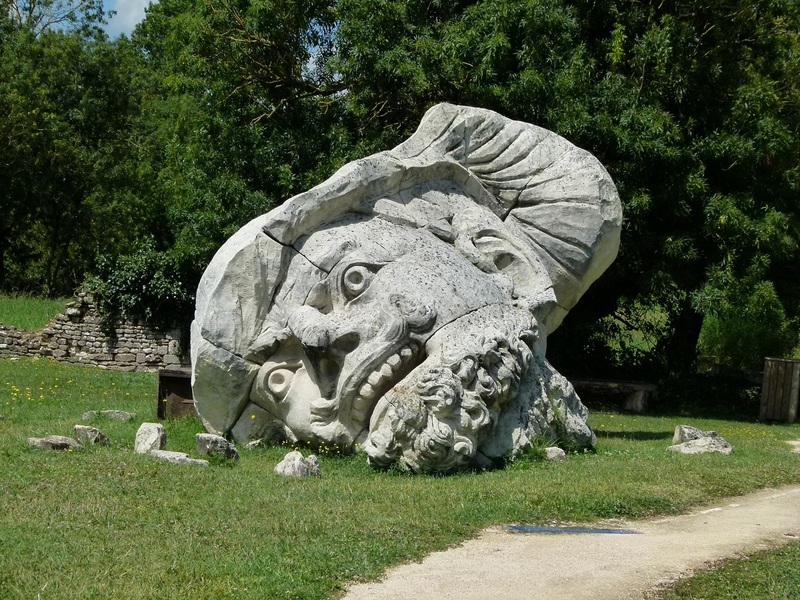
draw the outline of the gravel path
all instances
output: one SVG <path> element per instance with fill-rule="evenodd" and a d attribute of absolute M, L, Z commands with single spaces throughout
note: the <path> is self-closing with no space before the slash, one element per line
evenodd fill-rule
<path fill-rule="evenodd" d="M 355 585 L 348 590 L 345 600 L 391 600 L 433 598 L 440 600 L 538 600 L 615 600 L 642 599 L 648 591 L 691 572 L 713 561 L 800 538 L 800 487 L 796 485 L 723 500 L 718 505 L 695 510 L 689 514 L 646 521 L 618 521 L 602 523 L 602 527 L 632 529 L 641 534 L 586 534 L 510 533 L 499 527 L 486 530 L 460 547 L 430 555 L 421 562 L 399 566 L 389 571 L 383 580 L 376 583 Z"/>

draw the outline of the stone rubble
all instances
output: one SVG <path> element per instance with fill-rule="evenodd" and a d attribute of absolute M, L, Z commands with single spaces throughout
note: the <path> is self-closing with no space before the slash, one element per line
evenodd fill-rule
<path fill-rule="evenodd" d="M 93 410 L 83 413 L 82 418 L 83 421 L 89 421 L 99 417 L 107 418 L 112 420 L 125 421 L 131 421 L 136 417 L 136 413 L 119 410 Z"/>
<path fill-rule="evenodd" d="M 316 456 L 312 454 L 305 459 L 300 451 L 293 451 L 286 454 L 284 458 L 275 468 L 275 472 L 281 475 L 300 478 L 313 476 L 317 477 L 321 476 L 318 460 Z"/>
<path fill-rule="evenodd" d="M 219 456 L 226 459 L 235 460 L 239 460 L 239 454 L 234 444 L 231 443 L 221 436 L 205 433 L 198 433 L 196 436 L 196 450 L 198 454 L 205 456 Z"/>
<path fill-rule="evenodd" d="M 678 425 L 675 430 L 673 440 L 673 444 L 666 449 L 669 451 L 689 455 L 707 453 L 718 453 L 726 455 L 730 455 L 733 450 L 731 444 L 714 431 L 703 432 L 703 431 L 693 427 L 685 425 Z"/>
<path fill-rule="evenodd" d="M 144 454 L 151 453 L 155 450 L 163 450 L 166 444 L 166 432 L 162 424 L 155 423 L 143 423 L 139 428 L 136 434 L 134 449 L 136 453 Z"/>
<path fill-rule="evenodd" d="M 28 438 L 27 442 L 29 446 L 49 450 L 56 450 L 65 451 L 80 450 L 84 448 L 78 441 L 72 438 L 58 435 L 49 435 L 42 438 L 36 438 L 34 437 Z"/>
<path fill-rule="evenodd" d="M 548 461 L 563 461 L 567 459 L 566 453 L 563 449 L 556 447 L 549 447 L 545 449 L 545 459 Z"/>
<path fill-rule="evenodd" d="M 73 429 L 73 434 L 75 438 L 84 444 L 89 445 L 101 445 L 108 446 L 110 443 L 109 438 L 100 430 L 94 427 L 76 424 Z"/>
<path fill-rule="evenodd" d="M 202 459 L 194 459 L 189 457 L 186 453 L 162 450 L 151 450 L 148 455 L 155 457 L 154 458 L 168 462 L 172 464 L 181 465 L 208 466 L 209 462 Z"/>

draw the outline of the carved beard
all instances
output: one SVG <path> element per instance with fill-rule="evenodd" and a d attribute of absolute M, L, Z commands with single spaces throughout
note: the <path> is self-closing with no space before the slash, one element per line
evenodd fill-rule
<path fill-rule="evenodd" d="M 378 403 L 372 416 L 369 434 L 364 446 L 371 465 L 385 468 L 396 462 L 413 471 L 444 473 L 456 471 L 466 466 L 487 467 L 492 461 L 481 452 L 482 441 L 490 437 L 500 415 L 516 398 L 522 378 L 526 375 L 532 362 L 534 344 L 537 337 L 535 321 L 525 312 L 495 305 L 482 309 L 455 321 L 438 332 L 428 343 L 428 358 L 407 377 L 387 393 Z"/>

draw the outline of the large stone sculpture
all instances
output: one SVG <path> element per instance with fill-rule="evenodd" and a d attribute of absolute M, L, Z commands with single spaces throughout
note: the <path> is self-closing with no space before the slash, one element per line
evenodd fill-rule
<path fill-rule="evenodd" d="M 208 267 L 199 286 L 192 335 L 193 389 L 197 410 L 208 430 L 244 442 L 256 439 L 300 441 L 311 445 L 334 444 L 344 451 L 363 449 L 372 465 L 383 467 L 397 462 L 415 471 L 444 472 L 489 465 L 520 454 L 537 441 L 587 447 L 594 443 L 585 410 L 569 382 L 544 359 L 546 339 L 588 287 L 614 259 L 618 248 L 621 217 L 619 198 L 609 175 L 594 157 L 551 132 L 480 109 L 442 104 L 429 110 L 416 133 L 394 149 L 350 163 L 325 182 L 247 224 L 224 244 Z"/>

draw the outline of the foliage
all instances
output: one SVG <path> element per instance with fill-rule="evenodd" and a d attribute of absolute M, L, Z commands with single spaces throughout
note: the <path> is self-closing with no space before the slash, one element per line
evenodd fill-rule
<path fill-rule="evenodd" d="M 105 24 L 105 14 L 102 1 L 96 0 L 3 0 L 1 6 L 2 14 L 0 18 L 4 18 L 10 23 L 36 35 L 55 28 L 75 30 L 85 35 L 99 32 L 99 26 Z"/>
<path fill-rule="evenodd" d="M 729 495 L 800 481 L 796 460 L 785 441 L 798 438 L 798 426 L 695 419 L 692 424 L 704 430 L 715 429 L 737 448 L 733 456 L 685 456 L 666 453 L 677 418 L 594 413 L 590 421 L 598 436 L 597 453 L 572 455 L 559 465 L 525 458 L 498 471 L 442 477 L 415 476 L 370 470 L 363 457 L 319 456 L 323 477 L 303 480 L 281 478 L 272 470 L 287 450 L 284 446 L 246 451 L 234 467 L 180 468 L 132 452 L 133 441 L 140 422 L 154 418 L 155 375 L 115 372 L 42 360 L 0 361 L 0 457 L 0 545 L 0 585 L 9 598 L 28 598 L 44 588 L 57 597 L 107 597 L 125 589 L 126 598 L 267 597 L 324 598 L 340 592 L 347 581 L 377 578 L 386 568 L 459 543 L 485 526 L 513 523 L 591 522 L 616 517 L 630 518 L 674 513 Z M 136 421 L 120 422 L 97 417 L 91 424 L 105 431 L 112 445 L 70 453 L 43 452 L 26 446 L 27 437 L 48 434 L 68 435 L 86 410 L 118 408 L 137 413 Z M 167 449 L 194 454 L 194 434 L 203 428 L 196 419 L 166 420 Z M 136 556 L 120 570 L 120 556 Z"/>
<path fill-rule="evenodd" d="M 175 255 L 155 251 L 153 243 L 146 239 L 135 253 L 118 257 L 115 261 L 102 258 L 97 267 L 99 275 L 88 281 L 103 316 L 105 328 L 111 330 L 118 319 L 145 322 L 165 330 L 170 328 L 193 309 L 194 298 L 180 282 L 183 277 L 197 276 L 190 265 L 183 263 Z"/>
<path fill-rule="evenodd" d="M 711 362 L 745 370 L 758 371 L 762 369 L 764 356 L 783 357 L 790 355 L 798 339 L 798 317 L 789 320 L 771 281 L 762 279 L 757 271 L 751 270 L 741 278 L 732 277 L 726 270 L 717 269 L 712 271 L 708 281 L 701 292 L 695 297 L 699 310 L 706 315 L 699 342 L 700 356 Z"/>
<path fill-rule="evenodd" d="M 0 224 L 0 289 L 7 291 L 25 291 L 44 295 L 71 294 L 93 262 L 99 246 L 115 235 L 122 238 L 140 233 L 135 223 L 124 219 L 125 211 L 115 211 L 114 219 L 106 220 L 104 200 L 112 196 L 114 189 L 104 168 L 117 159 L 124 143 L 124 131 L 130 106 L 131 85 L 125 72 L 131 58 L 124 43 L 110 44 L 101 37 L 85 37 L 83 30 L 47 29 L 38 33 L 18 24 L 7 24 L 0 42 L 0 111 L 5 116 L 0 123 L 0 210 L 5 214 Z"/>
<path fill-rule="evenodd" d="M 414 130 L 424 110 L 438 101 L 471 104 L 552 129 L 597 155 L 617 183 L 626 212 L 621 253 L 611 270 L 592 287 L 550 342 L 552 361 L 567 373 L 659 378 L 695 368 L 699 336 L 704 357 L 738 366 L 757 364 L 763 352 L 784 352 L 784 340 L 797 335 L 800 315 L 800 201 L 800 7 L 790 0 L 732 1 L 719 8 L 699 0 L 676 3 L 568 0 L 407 1 L 319 0 L 286 3 L 263 0 L 165 0 L 153 5 L 130 39 L 111 42 L 94 33 L 99 7 L 86 0 L 72 30 L 39 29 L 3 15 L 0 72 L 0 110 L 9 117 L 0 124 L 0 208 L 9 218 L 0 223 L 0 289 L 51 293 L 72 291 L 86 272 L 111 278 L 108 264 L 129 270 L 145 238 L 154 262 L 180 268 L 169 286 L 189 301 L 202 269 L 225 238 L 247 220 L 320 181 L 345 162 L 392 146 Z M 150 299 L 133 288 L 122 294 L 123 281 L 137 284 L 137 277 L 118 276 L 111 298 Z M 756 326 L 762 300 L 770 326 Z M 736 318 L 734 306 L 748 306 L 748 314 Z M 41 0 L 39 6 L 52 7 L 62 0 Z M 143 315 L 159 309 L 142 306 Z"/>

